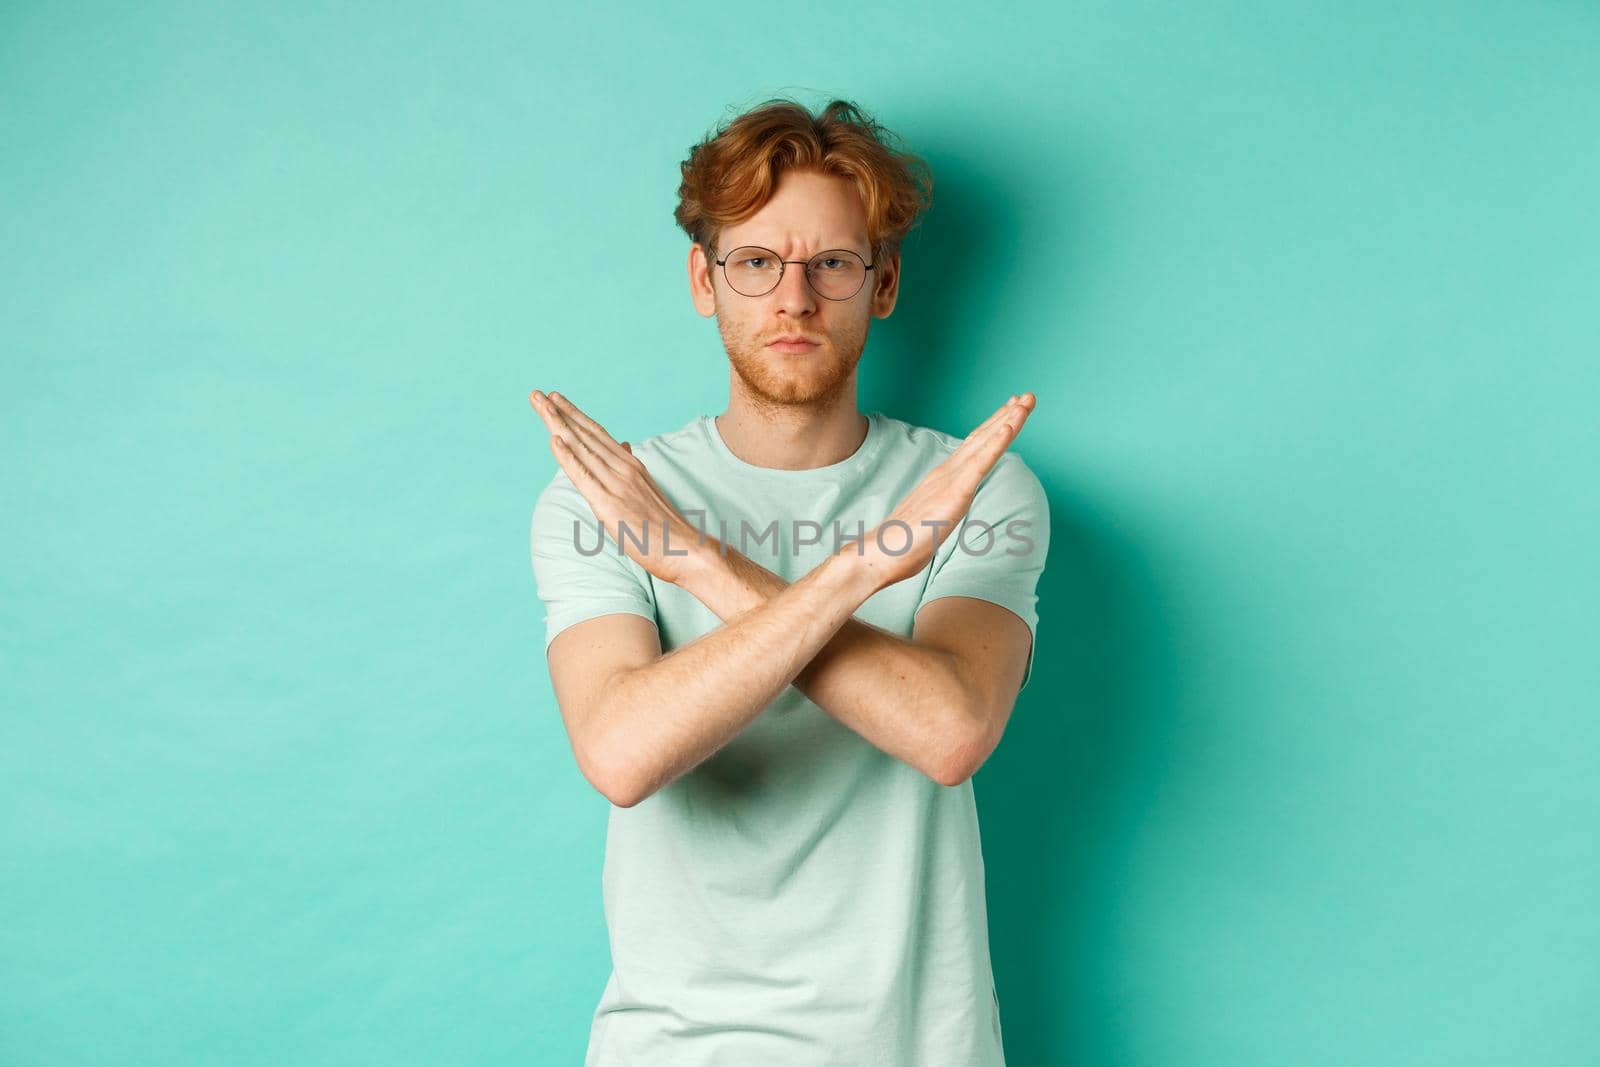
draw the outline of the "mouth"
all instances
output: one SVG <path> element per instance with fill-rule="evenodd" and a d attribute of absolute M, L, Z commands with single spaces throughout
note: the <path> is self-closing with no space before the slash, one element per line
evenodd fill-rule
<path fill-rule="evenodd" d="M 820 346 L 820 342 L 798 335 L 777 339 L 766 346 L 777 351 L 795 353 L 810 351 Z"/>

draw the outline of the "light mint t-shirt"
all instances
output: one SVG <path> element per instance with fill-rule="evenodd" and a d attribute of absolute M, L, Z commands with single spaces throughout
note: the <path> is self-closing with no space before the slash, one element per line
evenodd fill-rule
<path fill-rule="evenodd" d="M 711 758 L 631 808 L 611 807 L 602 879 L 613 967 L 592 1020 L 586 1067 L 810 1067 L 990 1067 L 1003 1064 L 1000 1020 L 989 955 L 983 862 L 972 781 L 948 788 L 874 747 L 791 687 Z M 798 580 L 840 546 L 874 528 L 961 440 L 955 436 L 870 411 L 867 437 L 853 455 L 827 467 L 796 471 L 751 466 L 730 452 L 711 415 L 631 445 L 665 495 L 693 523 L 789 581 Z M 1015 452 L 1007 451 L 984 477 L 963 526 L 952 529 L 922 572 L 874 594 L 855 617 L 908 638 L 920 606 L 948 595 L 984 599 L 1013 611 L 1036 633 L 1036 588 L 1048 548 L 1049 515 L 1042 483 Z M 534 505 L 531 528 L 532 567 L 546 612 L 546 645 L 567 626 L 601 615 L 625 611 L 653 620 L 667 652 L 724 624 L 684 589 L 657 580 L 622 552 L 560 468 Z M 883 535 L 890 550 L 904 543 L 892 526 Z"/>

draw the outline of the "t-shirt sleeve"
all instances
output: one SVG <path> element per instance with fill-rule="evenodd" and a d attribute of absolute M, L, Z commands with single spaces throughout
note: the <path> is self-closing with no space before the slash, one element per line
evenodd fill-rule
<path fill-rule="evenodd" d="M 1026 623 L 1033 638 L 1021 688 L 1025 688 L 1032 672 L 1037 646 L 1037 588 L 1049 545 L 1049 513 L 1047 496 L 1039 479 L 1015 452 L 1005 452 L 980 483 L 964 521 L 951 528 L 932 559 L 933 570 L 917 608 L 940 597 L 961 596 L 986 600 L 1009 609 Z"/>
<path fill-rule="evenodd" d="M 545 608 L 545 649 L 563 629 L 587 619 L 619 612 L 637 614 L 657 623 L 655 599 L 648 572 L 621 552 L 614 538 L 599 523 L 587 501 L 564 471 L 558 469 L 552 481 L 540 492 L 533 509 L 530 533 L 531 562 L 538 594 Z"/>

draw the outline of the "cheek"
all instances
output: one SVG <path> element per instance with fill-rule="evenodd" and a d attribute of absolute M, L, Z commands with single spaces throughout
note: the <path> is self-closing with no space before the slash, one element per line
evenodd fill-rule
<path fill-rule="evenodd" d="M 756 340 L 759 335 L 753 324 L 742 319 L 736 315 L 727 313 L 727 305 L 723 304 L 723 311 L 717 317 L 718 329 L 728 347 L 741 352 L 753 349 L 756 345 Z"/>

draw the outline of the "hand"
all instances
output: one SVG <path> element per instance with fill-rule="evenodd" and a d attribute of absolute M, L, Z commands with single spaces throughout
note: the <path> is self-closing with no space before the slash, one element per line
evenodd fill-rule
<path fill-rule="evenodd" d="M 942 541 L 956 530 L 969 509 L 979 483 L 1006 450 L 1036 405 L 1036 396 L 1031 391 L 1014 397 L 971 432 L 951 455 L 930 471 L 884 522 L 867 532 L 861 544 L 846 544 L 836 555 L 844 556 L 859 555 L 863 569 L 873 576 L 873 587 L 879 590 L 918 573 L 931 559 Z M 880 530 L 884 547 L 878 544 Z"/>
<path fill-rule="evenodd" d="M 625 554 L 657 578 L 677 585 L 709 548 L 714 553 L 716 542 L 684 519 L 651 478 L 645 465 L 633 455 L 626 442 L 619 444 L 601 426 L 559 393 L 546 394 L 534 389 L 528 399 L 551 433 L 550 446 L 559 464 L 588 503 L 600 523 Z M 620 536 L 619 524 L 628 526 L 628 540 Z"/>

